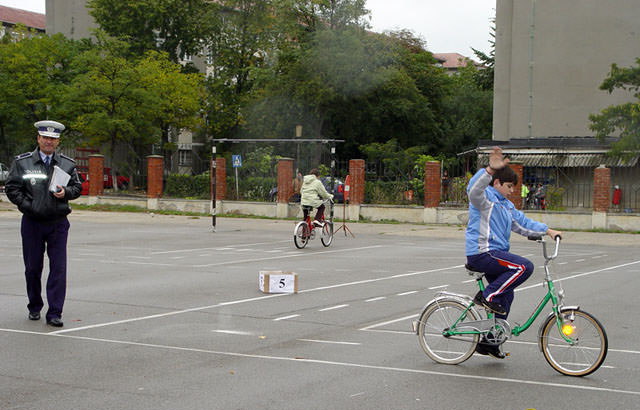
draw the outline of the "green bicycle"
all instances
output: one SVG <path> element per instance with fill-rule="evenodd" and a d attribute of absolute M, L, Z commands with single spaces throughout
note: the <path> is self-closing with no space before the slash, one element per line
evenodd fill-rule
<path fill-rule="evenodd" d="M 555 252 L 550 257 L 547 253 L 547 242 L 539 238 L 529 238 L 542 244 L 544 263 L 546 294 L 532 314 L 524 324 L 513 327 L 505 320 L 496 317 L 490 312 L 486 312 L 486 319 L 482 318 L 470 296 L 444 291 L 439 292 L 434 299 L 425 306 L 418 320 L 413 322 L 413 327 L 419 338 L 420 345 L 426 354 L 434 361 L 445 364 L 460 364 L 472 356 L 481 337 L 489 344 L 500 345 L 510 337 L 519 335 L 528 329 L 551 300 L 552 310 L 539 328 L 538 335 L 538 344 L 546 360 L 556 371 L 569 376 L 585 376 L 597 370 L 605 360 L 608 349 L 607 335 L 603 327 L 595 317 L 576 306 L 562 306 L 564 291 L 556 288 L 555 284 L 550 275 L 549 263 L 558 256 L 560 237 L 555 237 Z M 467 273 L 475 277 L 480 290 L 484 290 L 483 273 L 467 269 Z"/>

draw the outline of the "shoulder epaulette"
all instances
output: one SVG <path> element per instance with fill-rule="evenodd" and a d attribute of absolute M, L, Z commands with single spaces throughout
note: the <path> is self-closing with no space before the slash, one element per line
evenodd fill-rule
<path fill-rule="evenodd" d="M 18 160 L 26 158 L 31 157 L 32 153 L 33 152 L 27 152 L 22 154 L 21 154 L 15 157 L 16 160 Z"/>
<path fill-rule="evenodd" d="M 75 160 L 61 153 L 58 154 L 61 156 L 61 157 L 66 159 L 74 163 L 75 163 Z"/>

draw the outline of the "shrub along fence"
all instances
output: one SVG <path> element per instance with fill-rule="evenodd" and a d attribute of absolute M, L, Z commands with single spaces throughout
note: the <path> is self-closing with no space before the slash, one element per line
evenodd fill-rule
<path fill-rule="evenodd" d="M 351 196 L 349 204 L 389 204 L 422 205 L 427 208 L 449 206 L 461 208 L 467 207 L 466 189 L 471 173 L 468 169 L 455 170 L 442 168 L 440 162 L 428 161 L 422 174 L 424 179 L 412 178 L 400 178 L 397 173 L 387 180 L 376 178 L 370 169 L 367 172 L 364 160 L 351 160 L 349 164 L 351 179 Z M 637 174 L 625 170 L 628 174 L 621 175 L 619 170 L 601 166 L 591 170 L 591 176 L 584 175 L 579 179 L 586 184 L 590 178 L 592 188 L 589 197 L 590 201 L 581 203 L 582 208 L 596 212 L 606 212 L 610 209 L 617 212 L 632 213 L 638 211 Z M 278 178 L 272 175 L 248 176 L 238 180 L 238 194 L 235 189 L 236 184 L 235 175 L 227 177 L 225 158 L 219 158 L 219 164 L 216 169 L 216 196 L 218 200 L 235 199 L 250 201 L 266 201 L 271 200 L 269 193 L 276 187 L 283 192 L 291 192 L 293 180 L 291 176 L 293 171 L 289 168 L 286 178 Z M 163 159 L 159 156 L 149 156 L 148 161 L 148 198 L 158 198 L 164 195 L 169 197 L 195 199 L 210 199 L 211 180 L 208 172 L 196 176 L 172 174 L 168 176 L 164 192 L 161 168 Z M 556 178 L 546 186 L 545 207 L 539 210 L 566 210 L 567 190 L 571 190 L 572 186 L 563 184 L 561 178 Z M 530 201 L 522 201 L 520 193 L 522 181 L 528 182 L 527 170 L 522 166 L 513 164 L 520 176 L 520 181 L 510 199 L 520 209 L 532 209 Z M 90 178 L 90 197 L 102 194 L 91 190 L 91 184 L 94 180 L 101 183 L 102 169 L 91 171 L 91 161 L 97 161 L 101 158 L 90 158 L 90 173 L 94 172 L 98 177 Z M 622 199 L 617 207 L 612 207 L 614 184 L 622 187 Z M 291 159 L 281 159 L 278 164 L 286 162 L 291 169 Z M 410 199 L 407 191 L 413 191 Z"/>

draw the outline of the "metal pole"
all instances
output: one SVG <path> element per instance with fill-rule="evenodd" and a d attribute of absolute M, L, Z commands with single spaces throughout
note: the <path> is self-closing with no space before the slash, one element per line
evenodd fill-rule
<path fill-rule="evenodd" d="M 215 143 L 212 147 L 211 173 L 211 197 L 212 203 L 211 207 L 212 211 L 212 228 L 214 233 L 216 230 L 216 148 Z"/>
<path fill-rule="evenodd" d="M 234 167 L 235 171 L 235 176 L 236 194 L 236 200 L 239 200 L 239 191 L 238 174 L 238 167 Z"/>
<path fill-rule="evenodd" d="M 330 159 L 331 163 L 330 174 L 330 182 L 331 192 L 333 195 L 335 180 L 335 146 L 332 145 L 330 148 Z M 333 223 L 334 215 L 334 207 L 332 204 L 330 212 L 330 219 L 331 223 Z"/>

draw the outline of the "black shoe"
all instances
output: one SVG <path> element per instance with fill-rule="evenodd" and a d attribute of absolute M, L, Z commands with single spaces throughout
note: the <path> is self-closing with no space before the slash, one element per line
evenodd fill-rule
<path fill-rule="evenodd" d="M 476 352 L 482 355 L 488 355 L 497 359 L 504 359 L 507 355 L 503 352 L 501 350 L 499 345 L 491 345 L 480 342 L 476 346 Z"/>
<path fill-rule="evenodd" d="M 53 318 L 47 320 L 47 324 L 54 327 L 63 327 L 63 321 L 59 318 Z"/>
<path fill-rule="evenodd" d="M 473 302 L 477 305 L 482 306 L 486 309 L 497 314 L 502 315 L 506 315 L 506 311 L 500 304 L 495 302 L 491 302 L 485 299 L 481 291 L 479 291 L 474 298 Z"/>
<path fill-rule="evenodd" d="M 41 317 L 40 312 L 29 312 L 28 318 L 30 319 L 28 320 L 40 320 Z"/>

